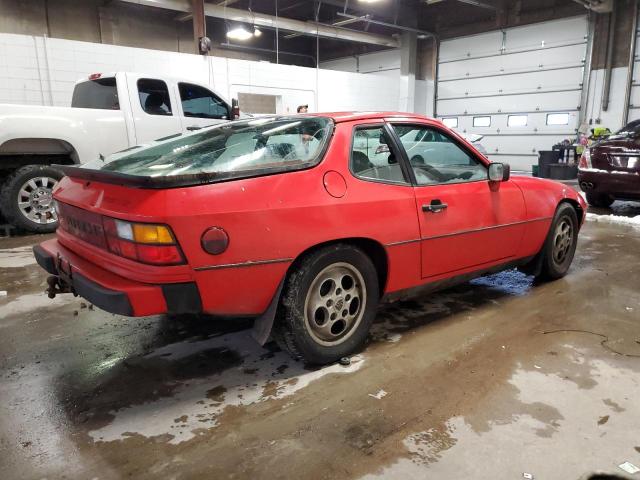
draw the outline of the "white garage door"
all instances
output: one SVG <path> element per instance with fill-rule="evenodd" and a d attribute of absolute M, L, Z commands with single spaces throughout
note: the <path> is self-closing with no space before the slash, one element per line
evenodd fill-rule
<path fill-rule="evenodd" d="M 635 55 L 633 67 L 633 72 L 630 95 L 629 101 L 630 103 L 629 107 L 628 120 L 629 122 L 635 120 L 640 119 L 640 30 L 636 30 L 635 35 L 636 35 L 635 40 L 636 43 L 635 48 Z M 638 25 L 640 26 L 640 15 Z"/>
<path fill-rule="evenodd" d="M 492 160 L 510 163 L 514 170 L 530 170 L 532 164 L 537 163 L 538 150 L 550 150 L 553 145 L 566 138 L 575 137 L 578 126 L 588 26 L 586 15 L 442 41 L 440 49 L 438 79 L 437 116 L 460 133 L 485 135 L 482 143 Z"/>

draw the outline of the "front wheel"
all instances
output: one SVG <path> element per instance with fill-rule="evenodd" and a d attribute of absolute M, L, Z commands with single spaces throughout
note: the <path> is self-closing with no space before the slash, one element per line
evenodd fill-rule
<path fill-rule="evenodd" d="M 567 203 L 563 203 L 558 207 L 543 249 L 542 267 L 539 277 L 552 280 L 558 279 L 565 276 L 569 269 L 573 259 L 577 245 L 578 225 L 577 215 L 575 209 Z"/>
<path fill-rule="evenodd" d="M 20 168 L 10 174 L 5 180 L 0 191 L 0 210 L 7 221 L 23 230 L 36 233 L 48 233 L 56 230 L 58 223 L 58 219 L 54 207 L 52 193 L 54 188 L 62 177 L 62 173 L 54 168 L 46 165 L 29 165 Z"/>
<path fill-rule="evenodd" d="M 296 359 L 302 359 L 311 364 L 326 364 L 353 353 L 363 346 L 375 315 L 379 297 L 379 288 L 376 270 L 370 258 L 359 248 L 349 245 L 337 244 L 320 249 L 301 260 L 287 278 L 278 317 L 274 326 L 274 336 L 280 347 Z"/>

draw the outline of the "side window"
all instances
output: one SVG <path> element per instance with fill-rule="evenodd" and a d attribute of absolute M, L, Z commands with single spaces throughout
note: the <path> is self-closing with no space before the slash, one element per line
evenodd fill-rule
<path fill-rule="evenodd" d="M 182 107 L 185 117 L 189 117 L 215 119 L 228 119 L 228 107 L 223 101 L 207 89 L 199 86 L 186 83 L 179 83 L 179 89 Z"/>
<path fill-rule="evenodd" d="M 400 183 L 405 184 L 410 182 L 405 178 L 398 161 L 390 147 L 390 143 L 383 127 L 379 126 L 373 127 L 359 127 L 354 130 L 352 145 L 352 150 L 350 160 L 350 171 L 357 177 L 361 179 L 391 183 Z"/>
<path fill-rule="evenodd" d="M 165 81 L 154 79 L 139 79 L 137 83 L 139 99 L 142 108 L 148 115 L 154 115 L 171 116 L 172 114 L 169 92 Z"/>
<path fill-rule="evenodd" d="M 415 175 L 418 185 L 427 185 L 468 182 L 483 180 L 487 180 L 487 169 L 482 163 L 469 153 L 468 153 L 447 135 L 429 127 L 408 125 L 392 125 L 406 152 Z"/>

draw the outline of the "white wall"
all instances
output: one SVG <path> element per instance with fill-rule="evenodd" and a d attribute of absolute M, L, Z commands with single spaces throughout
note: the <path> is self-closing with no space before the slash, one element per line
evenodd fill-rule
<path fill-rule="evenodd" d="M 589 93 L 585 118 L 586 128 L 592 128 L 597 125 L 601 125 L 609 128 L 612 132 L 620 129 L 623 125 L 624 104 L 628 67 L 612 68 L 611 85 L 609 99 L 609 103 L 607 111 L 602 110 L 602 98 L 605 73 L 605 69 L 595 70 L 591 72 Z"/>
<path fill-rule="evenodd" d="M 400 51 L 396 49 L 384 51 L 352 56 L 320 63 L 320 67 L 324 69 L 363 73 L 377 73 L 395 77 L 400 75 Z"/>
<path fill-rule="evenodd" d="M 209 85 L 228 98 L 236 97 L 238 92 L 271 94 L 282 96 L 281 113 L 294 112 L 297 105 L 308 102 L 311 111 L 384 110 L 396 110 L 399 102 L 399 86 L 396 80 L 387 76 L 308 68 L 218 57 L 205 57 L 188 54 L 13 34 L 0 34 L 0 103 L 69 106 L 74 84 L 77 80 L 95 72 L 129 71 L 186 78 Z"/>

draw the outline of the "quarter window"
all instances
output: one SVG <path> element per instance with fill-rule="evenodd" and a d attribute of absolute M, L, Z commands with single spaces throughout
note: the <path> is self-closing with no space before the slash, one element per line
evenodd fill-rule
<path fill-rule="evenodd" d="M 147 114 L 152 115 L 171 116 L 172 114 L 169 92 L 165 81 L 154 79 L 139 79 L 137 83 L 140 103 L 142 108 Z"/>
<path fill-rule="evenodd" d="M 179 83 L 179 89 L 184 116 L 189 117 L 215 119 L 228 119 L 228 109 L 226 104 L 219 98 L 207 89 L 199 86 L 186 83 Z"/>
<path fill-rule="evenodd" d="M 350 162 L 350 170 L 357 177 L 366 180 L 390 183 L 409 183 L 404 176 L 398 160 L 391 149 L 389 139 L 382 126 L 371 127 L 357 128 L 354 132 Z"/>
<path fill-rule="evenodd" d="M 445 117 L 441 119 L 444 125 L 450 128 L 457 128 L 458 126 L 458 118 L 456 117 Z"/>
<path fill-rule="evenodd" d="M 418 185 L 429 185 L 459 183 L 487 180 L 487 171 L 485 166 L 473 156 L 462 148 L 447 135 L 431 127 L 408 125 L 392 125 L 397 134 L 408 157 Z"/>
<path fill-rule="evenodd" d="M 510 127 L 515 127 L 526 126 L 527 124 L 527 115 L 509 115 L 508 118 L 507 125 Z"/>
<path fill-rule="evenodd" d="M 476 117 L 473 117 L 473 126 L 476 127 L 490 127 L 491 123 L 491 117 L 489 116 L 480 116 Z"/>

